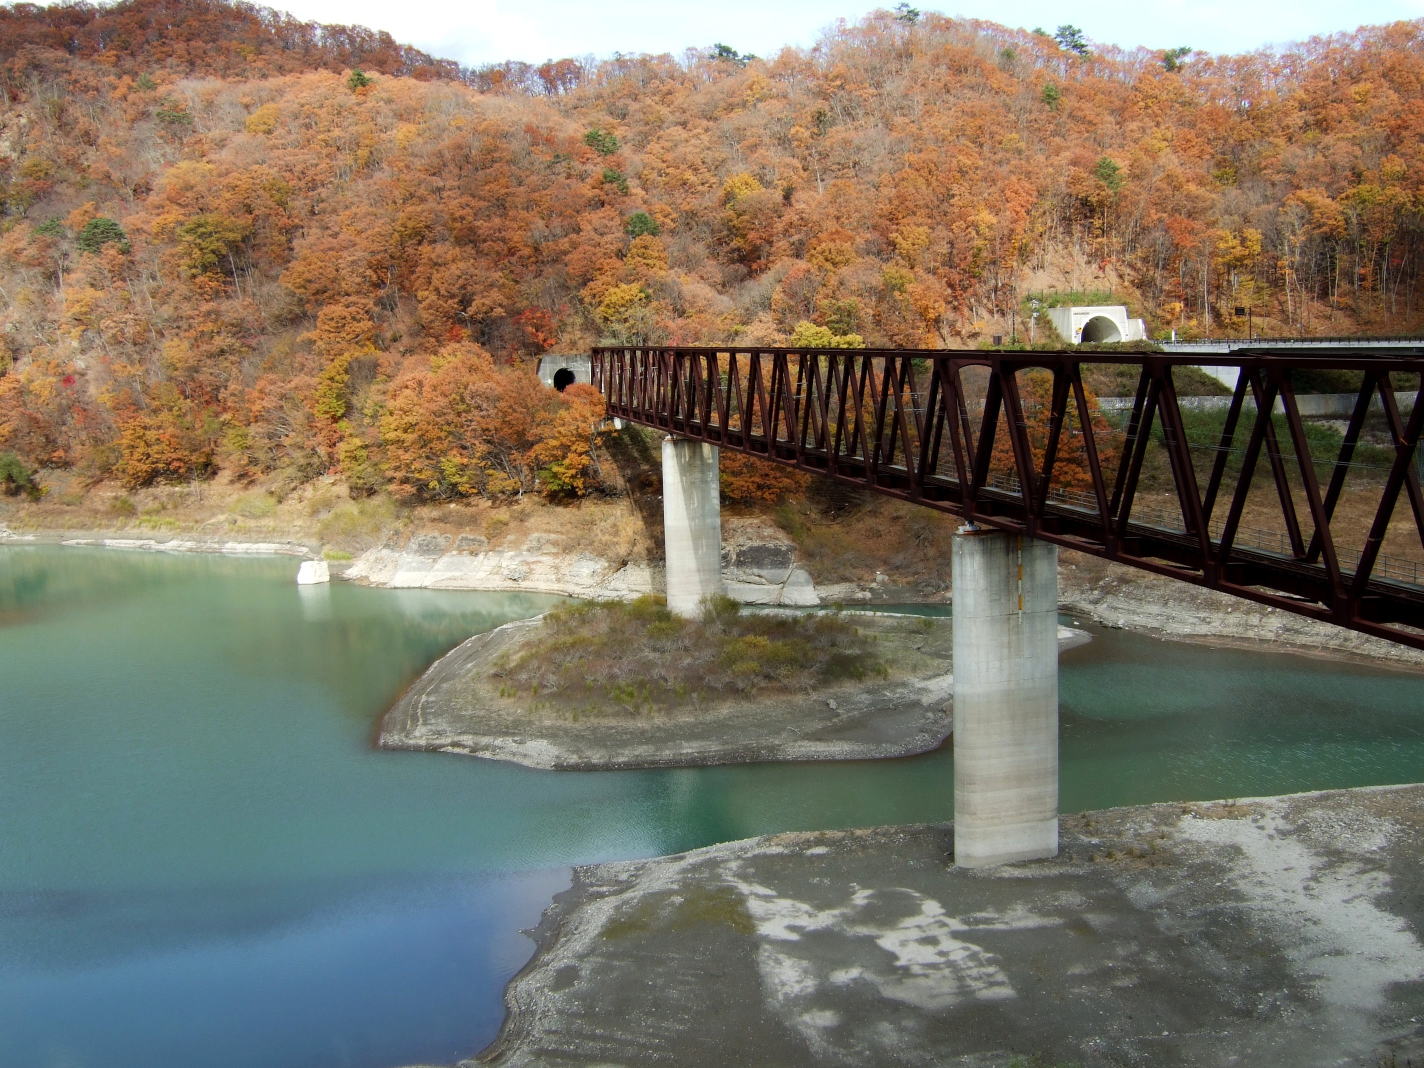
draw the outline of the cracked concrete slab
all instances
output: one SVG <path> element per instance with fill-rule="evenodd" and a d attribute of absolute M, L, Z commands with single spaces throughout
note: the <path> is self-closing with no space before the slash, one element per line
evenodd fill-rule
<path fill-rule="evenodd" d="M 509 987 L 506 1028 L 479 1060 L 504 1065 L 672 1064 L 885 1065 L 1002 1065 L 1019 1056 L 1041 1064 L 1190 1066 L 1238 1064 L 1367 1065 L 1418 1063 L 1424 1056 L 1424 785 L 1203 804 L 1167 804 L 1065 816 L 1060 857 L 970 872 L 951 867 L 952 827 L 934 826 L 777 835 L 659 859 L 583 867 L 540 922 L 536 957 Z"/>

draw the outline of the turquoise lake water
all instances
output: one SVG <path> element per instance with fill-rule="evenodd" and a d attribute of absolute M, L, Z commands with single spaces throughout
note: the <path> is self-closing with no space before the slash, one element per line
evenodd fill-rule
<path fill-rule="evenodd" d="M 146 554 L 12 545 L 0 549 L 0 1066 L 42 1068 L 207 1066 L 380 1068 L 469 1057 L 494 1036 L 502 1016 L 501 989 L 533 949 L 524 935 L 576 863 L 666 853 L 773 831 L 948 820 L 953 773 L 948 751 L 901 761 L 597 773 L 548 773 L 452 755 L 378 752 L 371 744 L 378 715 L 436 657 L 471 634 L 545 609 L 553 597 L 295 586 L 296 560 Z M 1424 779 L 1424 676 L 1310 658 L 1218 650 L 1095 630 L 1095 641 L 1062 656 L 1062 798 L 1065 811 L 1139 802 L 1253 795 Z"/>

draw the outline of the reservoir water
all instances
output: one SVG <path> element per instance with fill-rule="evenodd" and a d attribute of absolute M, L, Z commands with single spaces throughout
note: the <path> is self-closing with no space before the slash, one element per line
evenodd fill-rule
<path fill-rule="evenodd" d="M 773 831 L 947 820 L 951 814 L 952 768 L 947 751 L 902 761 L 598 773 L 549 773 L 452 755 L 377 752 L 371 743 L 378 714 L 435 658 L 470 634 L 543 610 L 554 597 L 295 586 L 295 560 L 157 555 L 16 545 L 0 547 L 0 1065 L 30 1068 L 225 1068 L 373 1068 L 450 1062 L 479 1050 L 499 1028 L 502 987 L 533 949 L 524 935 L 576 863 L 667 853 Z M 1424 676 L 1326 660 L 1215 649 L 1094 630 L 1095 641 L 1062 656 L 1062 806 L 1068 811 L 1150 801 L 1218 798 L 1424 779 Z"/>

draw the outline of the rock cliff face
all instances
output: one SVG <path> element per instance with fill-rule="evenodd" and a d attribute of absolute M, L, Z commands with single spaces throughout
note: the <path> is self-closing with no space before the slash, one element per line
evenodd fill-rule
<path fill-rule="evenodd" d="M 491 548 L 485 538 L 475 535 L 422 533 L 365 552 L 345 571 L 348 579 L 391 588 L 425 588 L 547 592 L 592 598 L 629 598 L 665 590 L 665 573 L 660 562 L 609 560 L 580 549 L 577 544 L 557 535 L 533 534 L 517 548 Z M 822 603 L 810 575 L 796 563 L 794 544 L 774 526 L 758 519 L 728 519 L 723 526 L 723 575 L 728 595 L 746 604 L 810 606 Z"/>
<path fill-rule="evenodd" d="M 491 549 L 485 539 L 478 536 L 423 533 L 364 552 L 344 573 L 348 579 L 391 588 L 423 588 L 562 593 L 582 597 L 632 597 L 659 588 L 661 575 L 646 565 L 633 562 L 615 562 L 563 546 L 562 539 L 549 535 L 532 535 L 518 548 Z"/>
<path fill-rule="evenodd" d="M 722 570 L 727 595 L 743 603 L 796 606 L 819 605 L 822 600 L 809 573 L 797 564 L 795 544 L 780 530 L 763 519 L 725 519 L 723 525 Z"/>

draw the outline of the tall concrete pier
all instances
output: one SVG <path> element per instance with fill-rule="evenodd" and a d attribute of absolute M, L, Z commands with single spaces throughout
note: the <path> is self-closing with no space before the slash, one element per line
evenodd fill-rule
<path fill-rule="evenodd" d="M 722 593 L 719 463 L 719 451 L 714 445 L 667 436 L 662 443 L 662 460 L 667 599 L 669 610 L 688 618 L 698 616 L 703 598 Z"/>
<path fill-rule="evenodd" d="M 1055 856 L 1058 850 L 1057 549 L 1049 543 L 999 532 L 965 528 L 953 541 L 954 765 L 955 778 L 954 849 L 956 865 L 974 867 Z"/>

